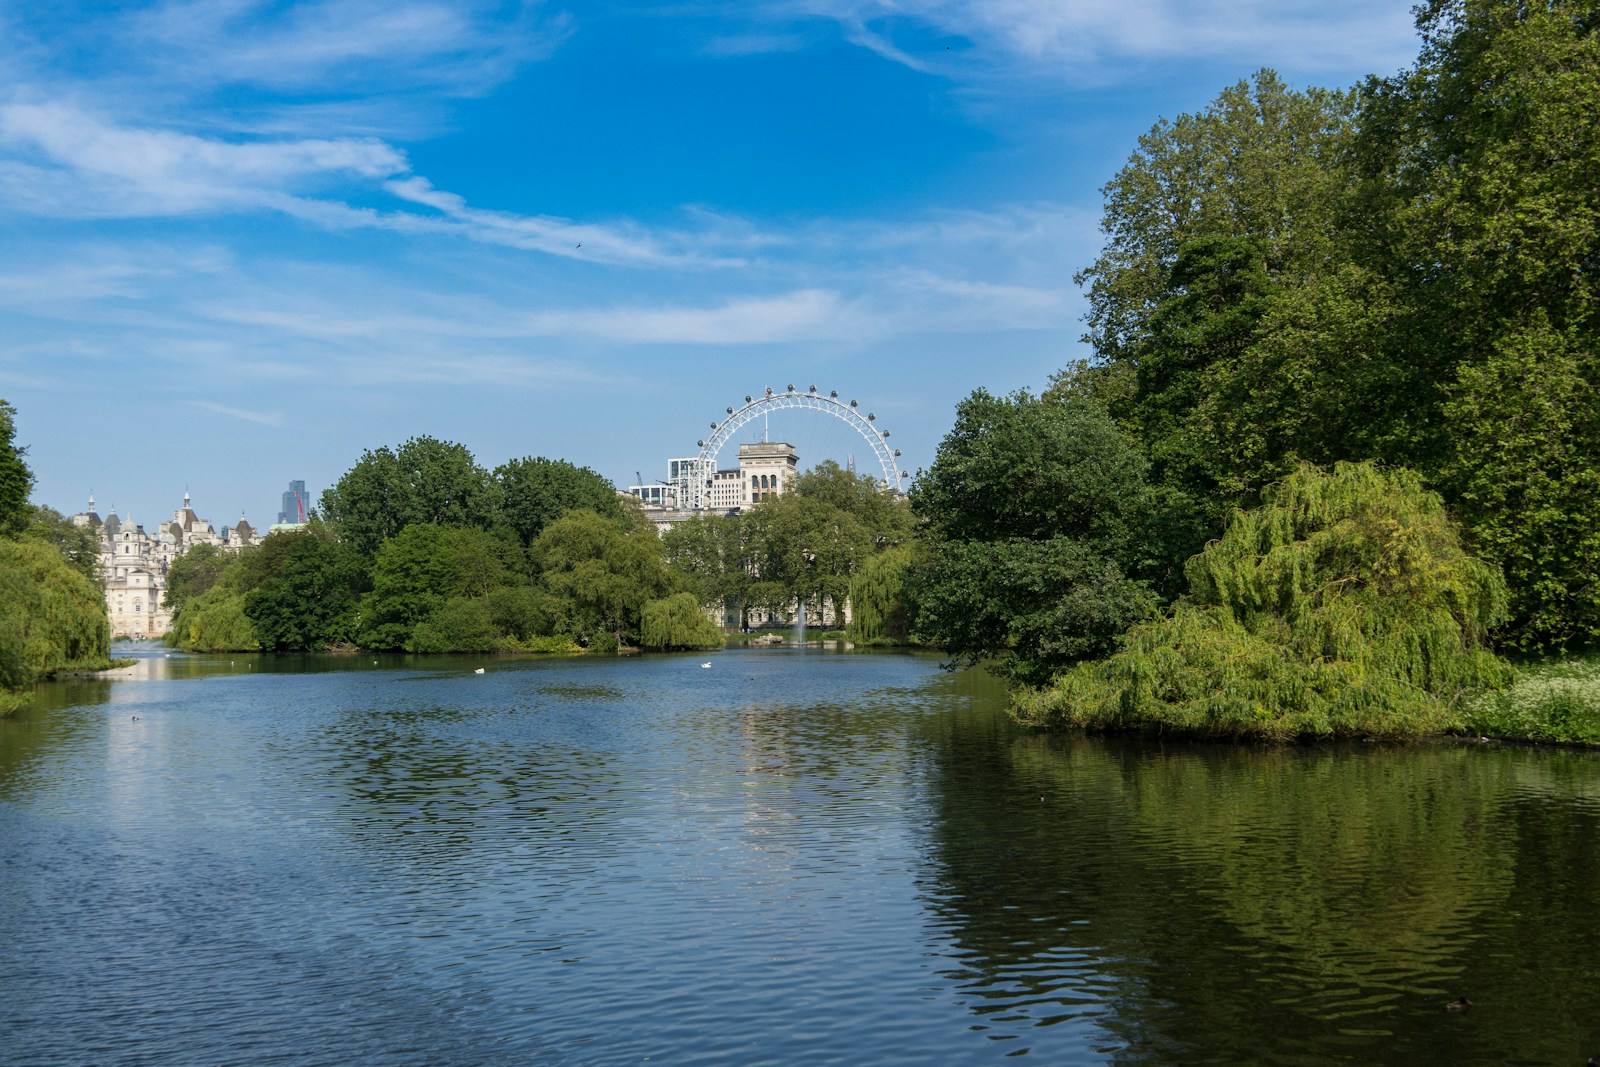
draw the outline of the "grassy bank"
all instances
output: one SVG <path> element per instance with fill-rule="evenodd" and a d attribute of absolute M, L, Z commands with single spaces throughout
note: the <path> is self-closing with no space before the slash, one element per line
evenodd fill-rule
<path fill-rule="evenodd" d="M 1514 682 L 1503 691 L 1476 695 L 1468 700 L 1463 711 L 1466 731 L 1495 738 L 1600 744 L 1600 652 L 1516 664 Z"/>

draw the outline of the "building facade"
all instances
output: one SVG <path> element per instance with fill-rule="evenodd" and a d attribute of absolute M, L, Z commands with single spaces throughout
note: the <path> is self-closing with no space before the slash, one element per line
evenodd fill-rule
<path fill-rule="evenodd" d="M 235 525 L 218 532 L 210 522 L 199 517 L 192 508 L 189 494 L 185 491 L 182 506 L 174 511 L 172 519 L 158 525 L 153 534 L 132 520 L 119 517 L 114 509 L 102 520 L 95 509 L 94 498 L 90 496 L 87 510 L 71 517 L 74 524 L 97 531 L 100 539 L 100 562 L 112 637 L 151 638 L 165 634 L 171 627 L 171 613 L 163 604 L 166 574 L 172 562 L 197 544 L 209 544 L 229 551 L 260 543 L 261 537 L 242 515 Z"/>

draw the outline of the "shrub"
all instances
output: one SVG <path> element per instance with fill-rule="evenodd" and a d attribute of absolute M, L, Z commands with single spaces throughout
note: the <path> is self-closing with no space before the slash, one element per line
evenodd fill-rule
<path fill-rule="evenodd" d="M 1486 649 L 1487 631 L 1505 614 L 1506 592 L 1499 572 L 1467 554 L 1438 497 L 1409 472 L 1342 462 L 1330 473 L 1306 464 L 1268 491 L 1263 506 L 1233 515 L 1222 538 L 1188 562 L 1189 594 L 1168 616 L 1131 628 L 1115 655 L 1073 668 L 1048 688 L 1019 695 L 1016 712 L 1025 722 L 1112 728 L 1152 727 L 1211 735 L 1284 739 L 1299 736 L 1405 736 L 1443 730 L 1461 723 L 1460 700 L 1471 689 L 1502 687 L 1511 677 L 1508 666 Z"/>

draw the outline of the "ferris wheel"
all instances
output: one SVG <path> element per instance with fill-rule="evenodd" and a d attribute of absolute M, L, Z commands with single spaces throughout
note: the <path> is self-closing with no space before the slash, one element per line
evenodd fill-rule
<path fill-rule="evenodd" d="M 856 400 L 841 401 L 836 390 L 823 395 L 814 384 L 803 392 L 790 384 L 783 393 L 767 387 L 762 394 L 745 396 L 741 407 L 728 406 L 724 420 L 711 422 L 712 436 L 698 442 L 699 452 L 692 472 L 687 472 L 685 494 L 694 509 L 706 507 L 708 482 L 715 471 L 719 453 L 741 428 L 758 418 L 780 411 L 806 411 L 817 412 L 842 420 L 868 444 L 881 469 L 881 488 L 898 491 L 907 474 L 899 469 L 900 450 L 889 447 L 890 431 L 876 428 L 876 415 L 869 412 L 863 415 Z"/>

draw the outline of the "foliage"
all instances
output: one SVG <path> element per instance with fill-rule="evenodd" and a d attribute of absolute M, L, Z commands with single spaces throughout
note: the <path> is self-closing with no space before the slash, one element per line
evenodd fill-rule
<path fill-rule="evenodd" d="M 854 643 L 865 645 L 904 645 L 910 643 L 916 616 L 916 595 L 910 579 L 913 568 L 913 546 L 908 544 L 894 547 L 873 555 L 852 576 L 849 590 L 851 617 L 845 636 Z"/>
<path fill-rule="evenodd" d="M 68 667 L 103 668 L 109 664 L 109 628 L 102 590 L 70 564 L 56 548 L 38 541 L 0 539 L 0 601 L 6 608 L 0 615 L 0 689 L 18 689 Z"/>
<path fill-rule="evenodd" d="M 792 490 L 795 496 L 819 501 L 850 515 L 867 531 L 873 546 L 879 549 L 903 543 L 911 537 L 916 519 L 895 487 L 886 488 L 880 485 L 880 479 L 850 472 L 831 459 L 824 459 L 797 477 Z"/>
<path fill-rule="evenodd" d="M 458 598 L 481 599 L 509 582 L 513 569 L 506 560 L 511 547 L 482 530 L 421 523 L 407 526 L 396 536 L 382 544 L 371 566 L 372 591 L 365 603 L 359 641 L 363 648 L 414 651 L 414 630 L 447 602 Z M 429 642 L 436 642 L 441 631 L 436 627 L 429 634 Z"/>
<path fill-rule="evenodd" d="M 576 466 L 564 460 L 553 460 L 540 457 L 525 457 L 501 465 L 492 473 L 499 489 L 500 519 L 520 540 L 524 547 L 531 545 L 546 526 L 570 510 L 585 509 L 621 521 L 624 513 L 617 492 L 608 480 L 589 468 Z"/>
<path fill-rule="evenodd" d="M 356 465 L 322 495 L 320 513 L 365 559 L 375 557 L 381 544 L 415 523 L 450 526 L 489 526 L 498 510 L 498 490 L 491 476 L 477 465 L 465 446 L 424 436 L 410 439 L 392 453 L 387 447 L 365 452 Z"/>
<path fill-rule="evenodd" d="M 1575 342 L 1555 332 L 1541 313 L 1532 328 L 1503 336 L 1485 360 L 1462 367 L 1445 410 L 1457 443 L 1443 474 L 1483 556 L 1501 565 L 1515 594 L 1506 644 L 1524 651 L 1549 651 L 1591 645 L 1600 640 L 1600 455 L 1600 389 L 1595 388 L 1600 353 L 1582 354 Z"/>
<path fill-rule="evenodd" d="M 958 406 L 956 425 L 940 444 L 933 467 L 921 477 L 911 496 L 926 546 L 912 578 L 919 606 L 917 636 L 966 662 L 991 658 L 1006 675 L 1037 685 L 1076 660 L 1109 652 L 1115 635 L 1151 611 L 1155 600 L 1147 584 L 1127 576 L 1127 567 L 1141 560 L 1150 523 L 1144 456 L 1097 402 L 1082 395 L 1047 401 L 1023 392 L 999 399 L 980 389 Z"/>
<path fill-rule="evenodd" d="M 254 625 L 245 610 L 246 598 L 251 589 L 254 576 L 253 557 L 259 549 L 245 548 L 228 560 L 214 582 L 202 593 L 187 597 L 173 615 L 171 629 L 166 638 L 167 644 L 191 651 L 258 651 L 261 647 Z"/>
<path fill-rule="evenodd" d="M 469 652 L 487 652 L 497 650 L 502 636 L 494 624 L 485 601 L 480 598 L 454 597 L 437 604 L 426 618 L 417 623 L 407 642 L 408 651 L 420 653 Z"/>
<path fill-rule="evenodd" d="M 1563 742 L 1600 743 L 1600 655 L 1561 657 L 1516 665 L 1513 682 L 1505 691 L 1476 694 L 1466 705 L 1466 732 L 1477 735 Z"/>
<path fill-rule="evenodd" d="M 99 562 L 99 530 L 86 526 L 80 526 L 53 509 L 42 505 L 34 505 L 28 524 L 22 536 L 51 546 L 60 552 L 72 568 L 103 590 L 104 581 Z"/>
<path fill-rule="evenodd" d="M 15 445 L 15 410 L 6 400 L 0 400 L 0 535 L 13 534 L 21 530 L 28 521 L 27 503 L 33 483 L 33 476 L 24 459 L 26 449 Z"/>
<path fill-rule="evenodd" d="M 1342 463 L 1330 474 L 1305 464 L 1268 492 L 1262 507 L 1234 515 L 1223 537 L 1189 562 L 1190 596 L 1167 617 L 1132 628 L 1119 651 L 1102 662 L 1081 664 L 1049 688 L 1022 696 L 1018 713 L 1025 721 L 1113 728 L 1151 727 L 1225 736 L 1400 736 L 1443 730 L 1458 721 L 1458 701 L 1470 689 L 1503 685 L 1509 670 L 1486 648 L 1489 629 L 1503 617 L 1506 590 L 1497 570 L 1468 555 L 1438 496 L 1423 489 L 1415 473 Z"/>
<path fill-rule="evenodd" d="M 750 527 L 742 516 L 697 515 L 674 525 L 663 534 L 661 540 L 664 561 L 703 605 L 737 610 L 743 623 L 756 579 L 749 537 Z"/>
<path fill-rule="evenodd" d="M 677 591 L 675 579 L 663 562 L 660 540 L 652 530 L 624 531 L 618 524 L 594 512 L 581 510 L 568 513 L 545 528 L 535 543 L 531 553 L 540 566 L 547 589 L 562 602 L 563 631 L 592 651 L 603 652 L 639 640 L 643 604 Z"/>
<path fill-rule="evenodd" d="M 277 652 L 303 651 L 353 643 L 357 631 L 359 599 L 368 582 L 353 548 L 335 539 L 327 528 L 315 522 L 304 530 L 272 534 L 262 546 L 273 548 L 271 572 L 245 595 L 244 610 L 263 649 Z M 265 560 L 269 558 L 264 551 L 255 558 Z"/>
<path fill-rule="evenodd" d="M 1133 532 L 1144 523 L 1147 498 L 1144 480 L 1147 462 L 1136 443 L 1096 404 L 1087 400 L 1050 402 L 1023 392 L 999 398 L 980 388 L 958 405 L 955 424 L 940 443 L 933 466 L 920 477 L 911 495 L 911 505 L 925 532 L 943 541 L 1074 538 L 1116 554 L 1129 549 Z"/>
<path fill-rule="evenodd" d="M 233 557 L 216 545 L 201 543 L 193 546 L 172 562 L 168 569 L 165 582 L 164 605 L 177 612 L 192 599 L 203 594 L 213 586 Z"/>
<path fill-rule="evenodd" d="M 835 617 L 841 617 L 852 573 L 873 553 L 874 535 L 855 515 L 816 497 L 802 495 L 797 492 L 771 496 L 752 507 L 741 516 L 754 573 L 748 593 L 751 601 L 772 611 L 785 612 L 797 601 L 805 601 L 809 611 L 823 611 L 831 603 Z"/>
<path fill-rule="evenodd" d="M 641 614 L 641 647 L 660 651 L 721 648 L 724 642 L 723 631 L 707 617 L 695 595 L 689 592 L 679 592 L 669 597 L 645 602 Z"/>

